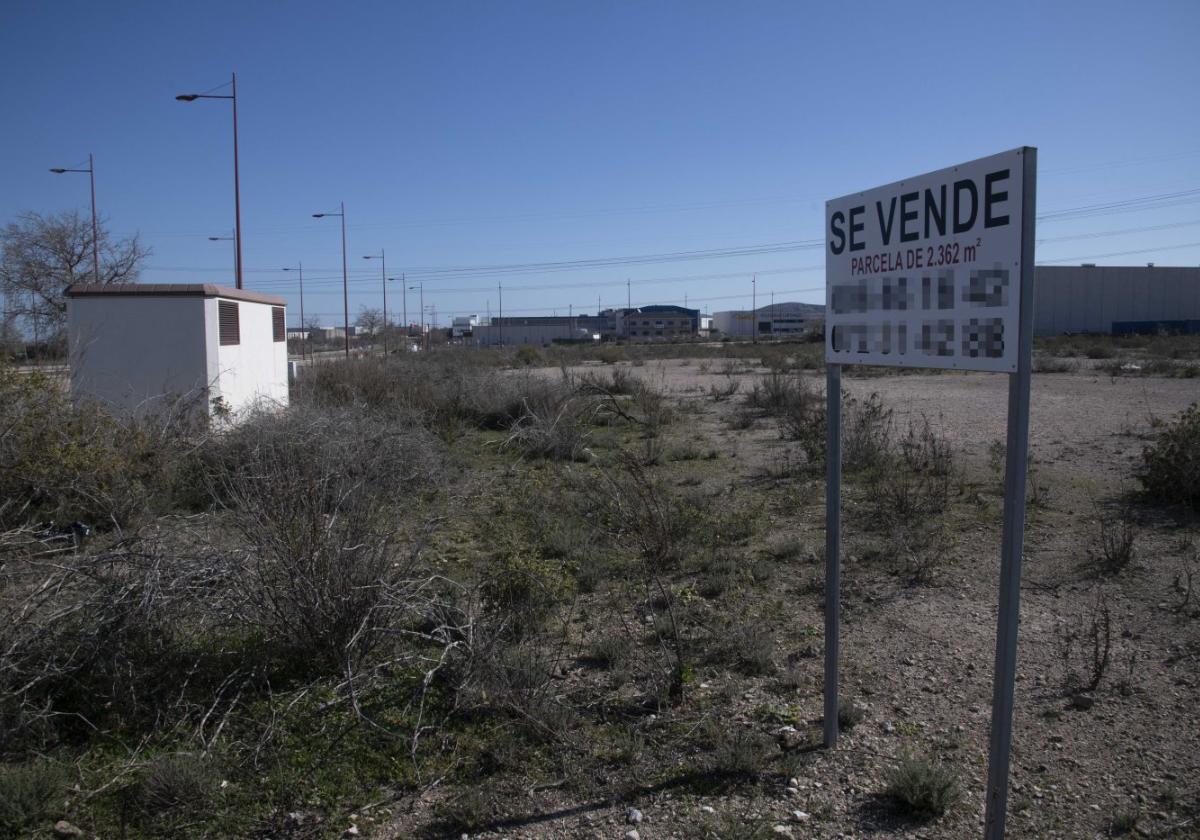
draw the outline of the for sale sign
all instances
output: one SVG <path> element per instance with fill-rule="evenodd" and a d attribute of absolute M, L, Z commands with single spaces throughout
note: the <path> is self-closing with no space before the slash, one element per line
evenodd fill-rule
<path fill-rule="evenodd" d="M 1021 276 L 1023 155 L 1029 150 L 1021 148 L 830 201 L 826 204 L 826 361 L 833 364 L 864 364 L 1009 372 L 1017 370 Z"/>

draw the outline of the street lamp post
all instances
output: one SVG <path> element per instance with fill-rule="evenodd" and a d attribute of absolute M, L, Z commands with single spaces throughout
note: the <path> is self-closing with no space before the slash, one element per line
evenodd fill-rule
<path fill-rule="evenodd" d="M 340 202 L 340 212 L 329 212 L 312 214 L 314 218 L 323 218 L 329 216 L 341 217 L 341 225 L 343 269 L 344 323 L 345 354 L 348 359 L 350 354 L 348 304 L 348 277 L 346 251 L 345 224 L 344 202 Z"/>
<path fill-rule="evenodd" d="M 235 243 L 235 276 L 236 274 L 236 236 L 209 236 L 208 241 L 230 241 Z"/>
<path fill-rule="evenodd" d="M 381 260 L 381 274 L 383 294 L 383 349 L 385 357 L 388 355 L 387 331 L 388 326 L 387 307 L 387 288 L 386 265 L 385 252 L 382 248 L 379 255 L 367 255 L 362 258 L 368 260 L 377 258 Z"/>
<path fill-rule="evenodd" d="M 94 175 L 94 161 L 92 153 L 89 153 L 87 169 L 67 168 L 51 168 L 51 172 L 56 174 L 73 173 L 82 173 L 86 172 L 89 176 L 91 189 L 91 208 L 93 239 L 93 274 L 95 283 L 99 286 L 100 282 L 98 251 L 98 229 L 96 205 Z"/>
<path fill-rule="evenodd" d="M 281 271 L 289 271 L 296 270 L 299 275 L 300 320 L 301 333 L 302 337 L 301 342 L 302 358 L 305 356 L 305 347 L 311 352 L 311 347 L 306 328 L 304 311 L 303 273 L 302 266 L 302 262 L 298 262 L 297 268 L 283 267 Z"/>
<path fill-rule="evenodd" d="M 199 94 L 182 94 L 175 97 L 177 101 L 190 102 L 200 99 L 223 99 L 232 101 L 235 204 L 235 244 L 236 266 L 236 288 L 243 289 L 242 256 L 242 238 L 240 224 L 240 187 L 238 145 L 237 112 L 236 73 L 231 73 L 231 95 Z"/>
<path fill-rule="evenodd" d="M 404 339 L 404 351 L 407 352 L 408 346 L 408 330 L 409 326 L 407 320 L 406 296 L 407 288 L 405 282 L 405 274 L 401 274 L 400 278 L 390 277 L 387 282 L 394 282 L 399 281 L 401 285 L 402 295 L 402 327 Z"/>
<path fill-rule="evenodd" d="M 422 347 L 427 350 L 428 348 L 424 326 L 424 312 L 425 312 L 423 300 L 423 280 L 417 286 L 408 287 L 409 290 L 420 288 L 420 297 L 421 323 L 420 328 L 422 340 Z"/>

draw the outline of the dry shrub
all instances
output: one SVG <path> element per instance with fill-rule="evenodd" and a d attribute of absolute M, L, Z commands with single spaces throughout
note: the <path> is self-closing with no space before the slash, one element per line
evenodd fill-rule
<path fill-rule="evenodd" d="M 145 813 L 155 815 L 177 809 L 193 810 L 203 806 L 216 797 L 220 780 L 219 771 L 210 757 L 200 753 L 179 753 L 156 757 L 141 770 L 136 784 L 135 799 Z"/>
<path fill-rule="evenodd" d="M 503 443 L 505 447 L 518 449 L 531 456 L 551 460 L 584 461 L 591 457 L 586 445 L 591 434 L 588 427 L 596 408 L 591 401 L 583 398 L 567 397 L 556 405 L 545 402 L 536 407 L 526 402 L 524 412 L 513 422 Z"/>
<path fill-rule="evenodd" d="M 599 390 L 614 395 L 627 395 L 635 393 L 642 383 L 641 378 L 633 374 L 626 367 L 615 367 L 605 372 L 586 372 L 580 376 L 580 385 L 586 389 L 589 388 Z"/>
<path fill-rule="evenodd" d="M 1122 509 L 1114 519 L 1097 506 L 1097 520 L 1098 526 L 1093 547 L 1088 550 L 1087 557 L 1090 564 L 1100 574 L 1118 574 L 1130 565 L 1136 558 L 1136 548 L 1137 526 L 1132 511 L 1127 507 Z"/>
<path fill-rule="evenodd" d="M 201 431 L 194 404 L 184 401 L 164 405 L 155 416 L 117 418 L 93 402 L 73 404 L 59 383 L 39 374 L 21 374 L 0 364 L 0 500 L 0 528 L 7 529 L 38 521 L 70 522 L 76 520 L 94 528 L 124 528 L 136 522 L 150 509 L 161 506 L 169 494 L 173 468 L 188 439 Z"/>
<path fill-rule="evenodd" d="M 898 809 L 916 818 L 940 817 L 962 798 L 962 790 L 957 773 L 953 768 L 925 759 L 905 756 L 899 765 L 888 774 L 886 795 Z"/>
<path fill-rule="evenodd" d="M 66 785 L 66 773 L 61 766 L 46 760 L 36 760 L 27 764 L 15 765 L 0 765 L 0 835 L 8 837 L 30 836 L 35 827 L 53 818 L 56 801 L 61 801 Z"/>
<path fill-rule="evenodd" d="M 704 728 L 704 742 L 710 750 L 710 770 L 716 774 L 748 779 L 757 777 L 769 763 L 773 745 L 769 739 L 755 731 L 736 726 L 728 726 L 711 720 Z"/>
<path fill-rule="evenodd" d="M 745 405 L 768 414 L 781 415 L 805 413 L 819 397 L 807 379 L 799 375 L 789 375 L 785 373 L 773 372 L 762 377 L 752 385 L 751 391 L 745 396 Z"/>
<path fill-rule="evenodd" d="M 1143 449 L 1142 464 L 1137 476 L 1149 498 L 1162 504 L 1180 504 L 1200 512 L 1200 403 L 1193 403 L 1176 421 L 1162 430 L 1154 444 Z"/>
<path fill-rule="evenodd" d="M 884 466 L 894 455 L 892 410 L 884 406 L 877 393 L 873 393 L 864 400 L 844 396 L 842 408 L 842 465 L 845 472 L 860 472 Z M 787 425 L 788 435 L 798 440 L 810 464 L 821 467 L 825 464 L 827 440 L 827 420 L 825 407 L 812 399 L 810 410 L 799 415 Z"/>
<path fill-rule="evenodd" d="M 244 564 L 248 610 L 244 618 L 249 623 L 262 622 L 271 637 L 336 669 L 367 654 L 380 637 L 369 629 L 396 559 L 400 528 L 390 509 L 403 497 L 411 504 L 432 481 L 439 467 L 434 439 L 421 427 L 382 422 L 354 411 L 294 411 L 281 417 L 265 417 L 242 426 L 223 443 L 225 470 L 212 477 L 231 524 L 245 542 Z"/>
<path fill-rule="evenodd" d="M 1100 686 L 1108 670 L 1112 652 L 1112 619 L 1107 596 L 1101 591 L 1096 597 L 1090 608 L 1067 619 L 1058 628 L 1059 653 L 1062 666 L 1063 691 L 1070 696 L 1095 692 Z"/>
<path fill-rule="evenodd" d="M 191 707 L 180 686 L 213 689 L 234 667 L 222 662 L 221 632 L 238 597 L 235 570 L 220 553 L 184 548 L 192 540 L 177 532 L 165 531 L 127 540 L 108 552 L 29 561 L 0 602 L 0 750 L 18 750 L 96 731 L 115 721 L 130 726 L 141 720 L 161 721 Z M 214 674 L 199 662 L 211 664 L 224 673 Z"/>
<path fill-rule="evenodd" d="M 323 363 L 305 369 L 293 393 L 293 405 L 321 409 L 353 408 L 407 419 L 416 414 L 427 428 L 438 431 L 450 424 L 461 423 L 484 429 L 506 429 L 524 414 L 526 404 L 538 406 L 561 398 L 564 383 L 528 371 L 509 372 L 473 363 L 474 356 L 456 356 L 452 362 L 436 359 L 399 357 L 386 359 L 373 358 Z"/>

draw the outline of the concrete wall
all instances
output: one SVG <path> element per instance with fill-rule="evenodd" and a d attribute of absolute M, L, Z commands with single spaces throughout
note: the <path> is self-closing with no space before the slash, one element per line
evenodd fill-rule
<path fill-rule="evenodd" d="M 239 306 L 240 344 L 221 346 L 219 342 L 218 298 L 208 298 L 204 300 L 206 329 L 209 351 L 216 350 L 210 377 L 213 397 L 219 397 L 235 414 L 262 404 L 284 406 L 288 403 L 287 343 L 273 341 L 272 305 L 243 301 L 233 301 Z"/>
<path fill-rule="evenodd" d="M 1053 335 L 1068 332 L 1110 333 L 1113 321 L 1159 321 L 1200 319 L 1200 267 L 1038 266 L 1035 272 L 1034 335 Z"/>
<path fill-rule="evenodd" d="M 72 394 L 90 396 L 121 410 L 152 411 L 160 407 L 171 396 L 198 397 L 210 383 L 210 370 L 216 367 L 215 351 L 210 361 L 206 348 L 206 299 L 199 297 L 117 297 L 95 296 L 68 300 L 68 335 Z"/>

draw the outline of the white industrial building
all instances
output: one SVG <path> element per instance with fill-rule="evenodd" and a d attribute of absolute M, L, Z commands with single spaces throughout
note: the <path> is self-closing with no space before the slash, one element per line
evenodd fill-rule
<path fill-rule="evenodd" d="M 472 331 L 472 342 L 479 346 L 510 346 L 529 345 L 543 347 L 558 342 L 582 342 L 598 340 L 599 336 L 582 327 L 573 327 L 568 323 L 550 325 L 538 323 L 523 324 L 510 322 L 506 319 L 504 323 L 475 326 Z"/>
<path fill-rule="evenodd" d="M 188 284 L 142 284 L 134 285 L 74 285 L 66 289 L 71 390 L 74 397 L 95 399 L 119 409 L 140 413 L 153 412 L 179 400 L 194 400 L 209 416 L 227 411 L 234 416 L 256 406 L 286 406 L 288 401 L 288 370 L 285 302 L 282 298 L 212 285 Z"/>
<path fill-rule="evenodd" d="M 1200 267 L 1158 267 L 1153 265 L 1132 267 L 1083 265 L 1079 266 L 1037 266 L 1035 270 L 1034 295 L 1034 333 L 1041 336 L 1068 333 L 1158 332 L 1163 331 L 1200 333 Z"/>
<path fill-rule="evenodd" d="M 764 337 L 800 335 L 820 328 L 824 319 L 824 305 L 793 302 L 782 302 L 765 306 L 752 311 L 746 310 L 719 311 L 713 314 L 711 325 L 712 335 L 721 337 Z"/>
<path fill-rule="evenodd" d="M 478 316 L 473 314 L 468 316 L 454 316 L 451 326 L 451 334 L 453 338 L 458 339 L 471 336 L 474 329 L 478 326 L 479 322 Z"/>

